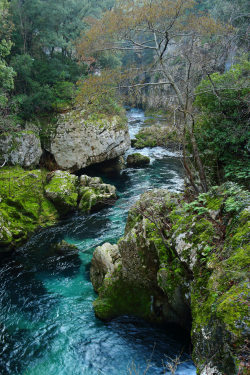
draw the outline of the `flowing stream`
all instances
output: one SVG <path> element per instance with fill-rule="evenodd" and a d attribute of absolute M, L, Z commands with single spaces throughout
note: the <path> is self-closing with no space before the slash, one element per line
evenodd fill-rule
<path fill-rule="evenodd" d="M 178 367 L 176 375 L 195 375 L 196 370 L 188 354 L 189 341 L 188 334 L 173 327 L 161 327 L 153 326 L 139 319 L 130 317 L 122 317 L 109 323 L 103 323 L 96 318 L 91 304 L 96 297 L 89 278 L 89 270 L 93 249 L 105 242 L 115 243 L 123 234 L 129 207 L 139 198 L 140 194 L 149 189 L 163 187 L 177 192 L 182 190 L 183 186 L 182 168 L 179 155 L 162 148 L 158 147 L 151 149 L 144 148 L 141 153 L 151 157 L 151 165 L 143 169 L 125 169 L 120 175 L 102 176 L 106 182 L 116 185 L 119 197 L 115 205 L 90 215 L 75 215 L 55 226 L 36 234 L 10 259 L 0 266 L 0 375 L 130 375 L 142 375 L 148 365 L 147 375 L 171 374 L 164 370 L 164 363 L 182 352 L 182 362 Z M 50 245 L 63 239 L 79 247 L 79 254 L 57 255 L 51 251 Z M 128 119 L 132 138 L 144 124 L 145 117 L 143 111 L 134 109 L 128 111 Z M 132 148 L 128 153 L 136 152 Z"/>

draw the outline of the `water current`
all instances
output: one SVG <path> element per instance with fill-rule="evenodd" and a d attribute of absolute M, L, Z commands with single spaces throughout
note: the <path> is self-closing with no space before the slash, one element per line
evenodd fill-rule
<path fill-rule="evenodd" d="M 182 362 L 178 367 L 176 375 L 196 375 L 196 370 L 188 354 L 189 339 L 187 334 L 174 327 L 161 327 L 153 326 L 139 319 L 131 317 L 122 317 L 107 323 L 100 322 L 94 315 L 92 303 L 96 297 L 89 278 L 90 261 L 95 247 L 106 242 L 115 243 L 123 234 L 129 207 L 137 200 L 141 193 L 150 189 L 163 187 L 178 192 L 183 189 L 183 177 L 179 154 L 157 147 L 152 149 L 144 148 L 140 152 L 151 157 L 151 165 L 143 169 L 124 169 L 120 175 L 102 176 L 106 182 L 114 184 L 117 188 L 119 197 L 115 205 L 89 215 L 75 215 L 57 225 L 36 234 L 7 261 L 0 266 L 0 375 L 142 375 L 148 365 L 147 375 L 170 374 L 163 366 L 167 361 L 182 352 Z M 132 109 L 127 111 L 131 138 L 138 132 L 140 128 L 146 126 L 144 112 L 138 109 Z M 75 245 L 79 248 L 79 254 L 58 255 L 51 251 L 51 245 L 63 239 Z M 131 148 L 128 153 L 136 151 Z"/>

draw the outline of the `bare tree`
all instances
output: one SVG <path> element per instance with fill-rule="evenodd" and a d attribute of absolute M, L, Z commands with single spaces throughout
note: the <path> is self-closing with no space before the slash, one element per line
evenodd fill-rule
<path fill-rule="evenodd" d="M 113 9 L 105 13 L 101 20 L 90 20 L 91 27 L 78 44 L 78 55 L 83 59 L 89 59 L 92 54 L 106 50 L 133 51 L 137 53 L 151 51 L 154 57 L 150 65 L 142 68 L 133 67 L 125 71 L 121 77 L 128 79 L 125 85 L 120 82 L 119 88 L 140 89 L 147 87 L 164 87 L 175 103 L 175 113 L 179 113 L 182 120 L 183 156 L 184 167 L 189 181 L 196 193 L 200 191 L 206 192 L 208 188 L 206 177 L 199 153 L 194 133 L 195 120 L 193 107 L 194 91 L 195 86 L 203 76 L 213 71 L 214 67 L 223 62 L 225 57 L 226 48 L 230 43 L 230 30 L 210 17 L 196 13 L 194 0 L 128 0 L 126 1 L 118 1 Z M 201 183 L 197 184 L 186 150 L 186 137 L 188 133 L 192 147 L 192 153 Z M 150 75 L 157 71 L 159 79 L 155 82 L 145 82 L 145 74 Z"/>

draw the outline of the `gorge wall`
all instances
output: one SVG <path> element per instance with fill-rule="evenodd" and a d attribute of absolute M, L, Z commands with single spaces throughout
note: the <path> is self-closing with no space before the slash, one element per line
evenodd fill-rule
<path fill-rule="evenodd" d="M 94 304 L 95 314 L 104 321 L 123 314 L 135 315 L 157 322 L 173 322 L 191 330 L 193 349 L 193 358 L 199 373 L 204 375 L 221 374 L 247 374 L 247 337 L 249 333 L 248 308 L 248 283 L 247 272 L 249 265 L 249 194 L 236 185 L 229 183 L 220 187 L 216 187 L 206 194 L 202 194 L 194 201 L 190 201 L 188 197 L 159 190 L 145 193 L 140 200 L 130 211 L 124 237 L 115 245 L 106 244 L 96 249 L 92 260 L 91 279 L 95 289 L 99 295 Z"/>

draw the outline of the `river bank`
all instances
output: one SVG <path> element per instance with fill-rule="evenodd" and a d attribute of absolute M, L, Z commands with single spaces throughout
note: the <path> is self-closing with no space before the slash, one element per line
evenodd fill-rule
<path fill-rule="evenodd" d="M 70 218 L 63 220 L 60 224 L 37 233 L 6 262 L 2 265 L 0 270 L 1 300 L 2 307 L 0 316 L 2 341 L 0 367 L 3 374 L 56 375 L 95 375 L 99 373 L 107 375 L 127 374 L 132 361 L 142 372 L 147 365 L 147 360 L 151 357 L 152 374 L 162 374 L 162 361 L 168 355 L 172 357 L 180 353 L 189 340 L 187 333 L 183 331 L 179 335 L 175 330 L 159 329 L 134 318 L 119 318 L 110 323 L 103 323 L 95 317 L 92 304 L 96 297 L 89 276 L 90 264 L 94 248 L 108 241 L 114 243 L 123 235 L 129 207 L 137 201 L 140 195 L 149 189 L 160 187 L 167 188 L 172 191 L 179 192 L 183 190 L 183 173 L 178 154 L 159 147 L 152 149 L 142 149 L 141 153 L 151 157 L 151 165 L 142 169 L 126 169 L 120 174 L 100 174 L 105 183 L 110 183 L 116 186 L 118 199 L 115 205 L 89 215 L 74 214 Z M 128 111 L 131 138 L 143 126 L 145 117 L 143 112 L 139 110 Z M 77 246 L 79 254 L 56 255 L 51 249 L 51 245 L 59 242 L 63 239 Z M 194 375 L 196 371 L 189 356 L 184 353 L 185 362 L 179 368 L 177 374 Z M 98 176 L 98 167 L 92 170 L 92 176 Z M 127 153 L 134 153 L 133 148 Z"/>

